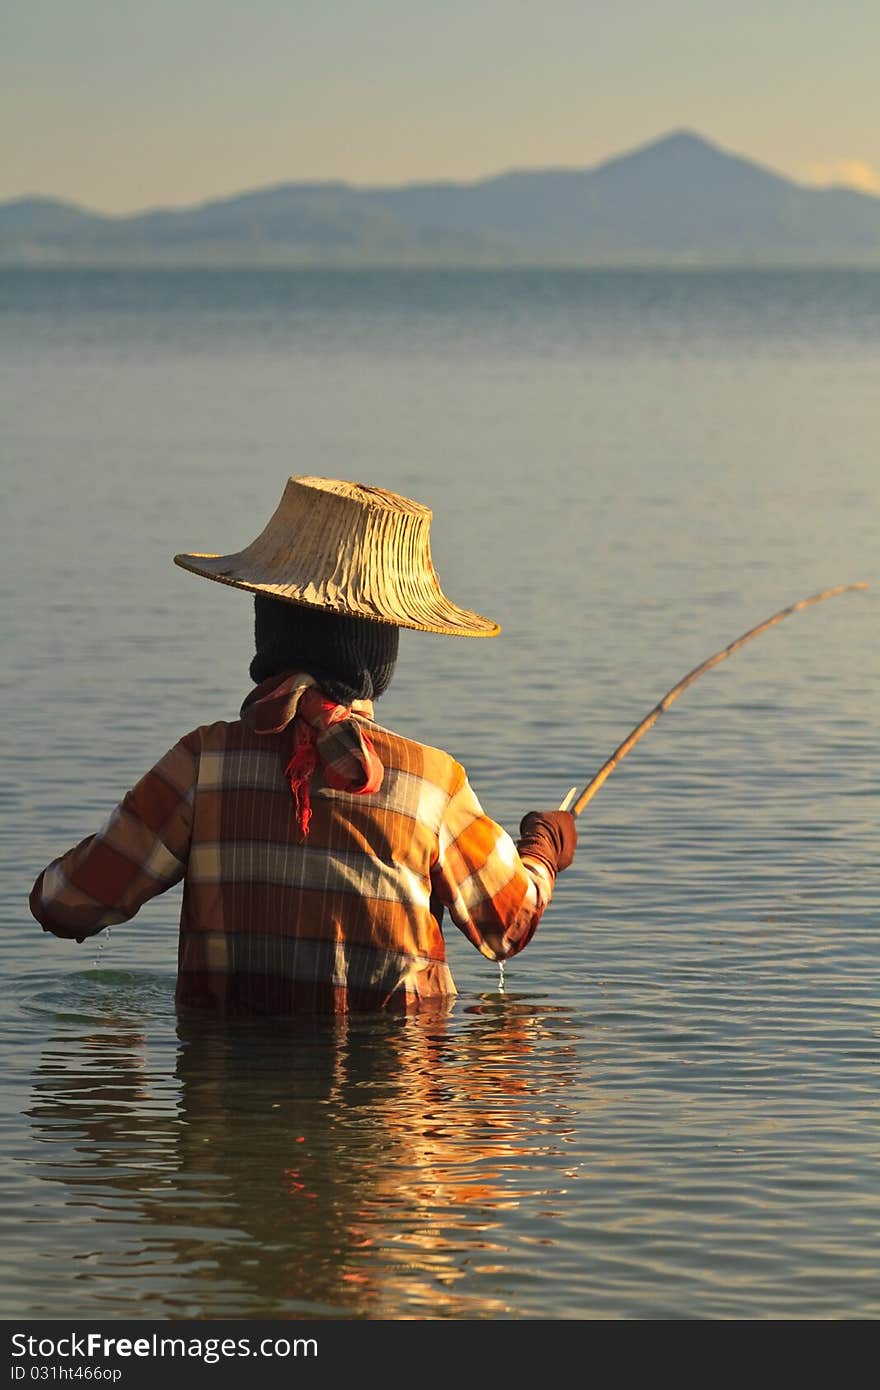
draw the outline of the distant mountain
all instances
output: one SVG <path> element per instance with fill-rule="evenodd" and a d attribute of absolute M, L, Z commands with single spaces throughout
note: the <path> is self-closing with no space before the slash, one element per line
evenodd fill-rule
<path fill-rule="evenodd" d="M 358 188 L 339 182 L 292 184 L 243 194 L 189 208 L 151 211 L 128 217 L 108 217 L 47 198 L 30 198 L 0 205 L 0 263 L 191 264 L 771 264 L 880 264 L 880 198 L 843 188 L 819 189 L 799 185 L 688 132 L 677 132 L 590 169 L 511 172 L 471 184 L 444 182 L 388 188 Z"/>

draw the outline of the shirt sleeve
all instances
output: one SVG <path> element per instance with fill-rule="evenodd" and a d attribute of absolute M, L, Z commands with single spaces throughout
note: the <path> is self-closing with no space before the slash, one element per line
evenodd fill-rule
<path fill-rule="evenodd" d="M 96 834 L 90 836 L 47 867 L 38 877 L 30 896 L 30 910 L 43 929 L 61 937 L 83 940 L 108 926 L 129 920 L 149 898 L 167 890 L 184 876 L 189 850 L 198 758 L 186 739 L 180 741 L 129 791 Z"/>
<path fill-rule="evenodd" d="M 439 856 L 432 872 L 433 893 L 446 906 L 454 923 L 483 955 L 492 960 L 503 960 L 518 953 L 528 944 L 553 893 L 553 875 L 541 861 L 521 858 L 511 837 L 484 812 L 463 771 L 459 768 L 460 782 L 449 801 L 439 834 Z"/>

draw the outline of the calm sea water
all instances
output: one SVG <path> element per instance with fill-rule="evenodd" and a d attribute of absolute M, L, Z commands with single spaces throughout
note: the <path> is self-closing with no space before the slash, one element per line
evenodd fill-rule
<path fill-rule="evenodd" d="M 6 460 L 4 825 L 1 900 L 7 983 L 3 1003 L 3 1314 L 8 1317 L 876 1317 L 880 1311 L 880 849 L 877 762 L 880 275 L 869 273 L 51 273 L 0 275 L 0 379 Z M 186 729 L 238 712 L 251 653 L 250 601 L 172 567 L 176 550 L 237 550 L 261 529 L 291 472 L 375 482 L 432 504 L 434 557 L 449 595 L 503 623 L 501 639 L 482 643 L 404 633 L 397 678 L 378 709 L 383 722 L 457 755 L 490 813 L 513 831 L 525 809 L 558 804 L 685 671 L 774 610 L 834 583 L 869 580 L 872 591 L 833 599 L 776 627 L 690 689 L 610 779 L 581 819 L 579 853 L 531 947 L 509 966 L 503 995 L 494 969 L 453 932 L 448 948 L 461 993 L 449 1016 L 233 1027 L 178 1025 L 173 1012 L 177 895 L 155 900 L 131 923 L 80 947 L 41 934 L 25 901 L 38 869 L 98 825 L 124 790 Z"/>

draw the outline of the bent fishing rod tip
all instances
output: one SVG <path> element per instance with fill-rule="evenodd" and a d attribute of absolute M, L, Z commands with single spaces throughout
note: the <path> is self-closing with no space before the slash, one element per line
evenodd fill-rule
<path fill-rule="evenodd" d="M 798 601 L 781 610 L 740 636 L 697 666 L 671 688 L 610 756 L 576 799 L 572 801 L 572 791 L 567 794 L 559 810 L 571 810 L 572 815 L 578 816 L 612 772 L 636 743 L 655 723 L 684 690 L 702 675 L 733 654 L 746 643 L 789 616 L 821 601 L 847 592 L 868 590 L 869 586 L 864 580 L 832 587 Z"/>

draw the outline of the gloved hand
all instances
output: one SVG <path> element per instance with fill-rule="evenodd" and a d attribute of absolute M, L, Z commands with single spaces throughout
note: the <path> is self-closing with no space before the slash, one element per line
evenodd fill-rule
<path fill-rule="evenodd" d="M 520 824 L 520 837 L 517 843 L 518 853 L 537 859 L 546 864 L 554 876 L 572 864 L 577 842 L 577 832 L 573 815 L 567 811 L 552 810 L 530 812 L 525 815 Z"/>

